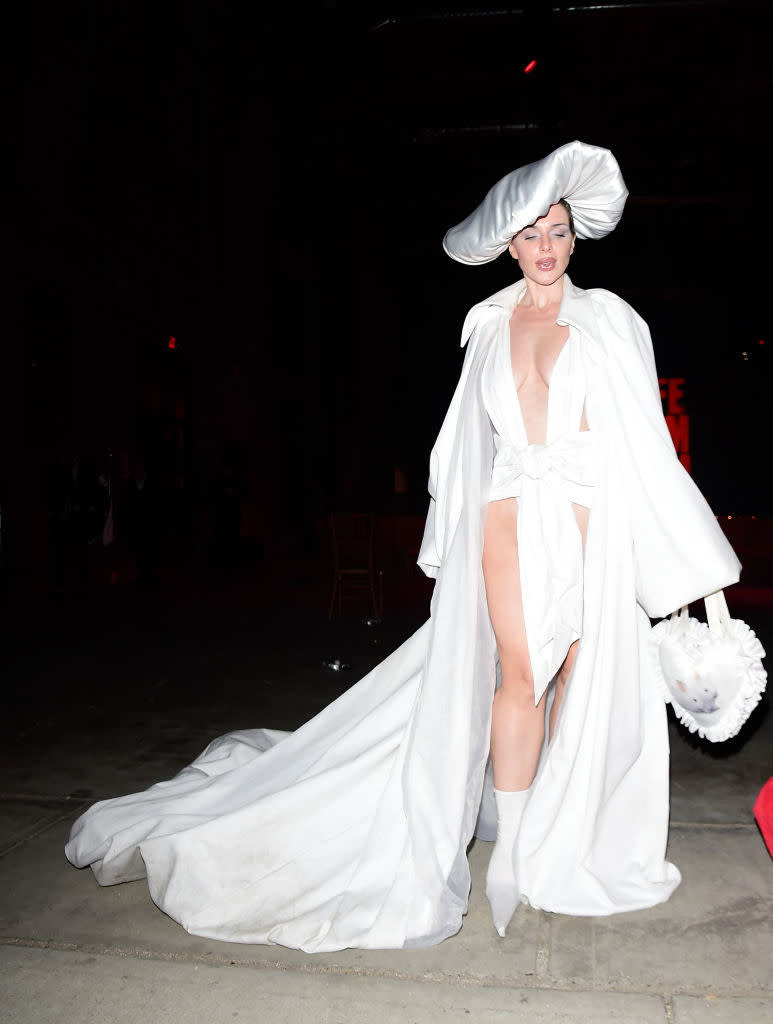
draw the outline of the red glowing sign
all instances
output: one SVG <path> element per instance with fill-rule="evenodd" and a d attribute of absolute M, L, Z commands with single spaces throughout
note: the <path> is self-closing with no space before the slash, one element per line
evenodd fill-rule
<path fill-rule="evenodd" d="M 176 340 L 175 336 L 169 336 L 168 341 L 168 349 L 173 350 L 176 348 Z"/>
<path fill-rule="evenodd" d="M 679 458 L 689 473 L 691 469 L 690 438 L 690 419 L 684 404 L 684 378 L 659 378 L 660 393 L 663 403 L 666 422 Z"/>
<path fill-rule="evenodd" d="M 524 74 L 528 74 L 532 72 L 536 68 L 537 64 L 536 60 L 532 60 L 526 64 L 523 70 Z"/>

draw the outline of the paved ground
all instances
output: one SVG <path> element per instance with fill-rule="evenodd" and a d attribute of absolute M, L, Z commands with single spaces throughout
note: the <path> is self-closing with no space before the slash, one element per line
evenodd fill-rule
<path fill-rule="evenodd" d="M 22 1024 L 244 1021 L 343 1024 L 434 1021 L 701 1024 L 773 1022 L 773 865 L 751 817 L 753 797 L 773 771 L 773 717 L 762 704 L 740 740 L 712 750 L 673 727 L 671 855 L 685 881 L 668 904 L 642 912 L 595 919 L 561 917 L 521 908 L 503 941 L 494 933 L 482 889 L 489 844 L 477 842 L 471 849 L 473 888 L 469 914 L 459 935 L 430 950 L 304 954 L 282 948 L 219 943 L 189 935 L 154 907 L 142 882 L 100 890 L 89 871 L 76 871 L 64 859 L 63 847 L 72 819 L 94 799 L 133 791 L 174 773 L 218 733 L 244 726 L 294 727 L 325 705 L 420 623 L 416 615 L 370 627 L 355 617 L 340 625 L 325 622 L 323 591 L 194 578 L 173 583 L 143 599 L 119 588 L 71 597 L 5 595 L 3 758 L 0 816 L 0 1020 Z M 737 609 L 773 648 L 773 609 L 760 591 Z M 327 672 L 321 663 L 333 655 L 353 665 L 343 673 Z"/>

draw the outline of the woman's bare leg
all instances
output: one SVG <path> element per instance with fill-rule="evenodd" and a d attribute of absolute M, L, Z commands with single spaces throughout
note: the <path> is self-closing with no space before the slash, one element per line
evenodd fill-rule
<path fill-rule="evenodd" d="M 519 903 L 520 893 L 513 860 L 513 853 L 544 737 L 544 698 L 534 707 L 534 688 L 526 638 L 520 582 L 516 529 L 517 503 L 513 498 L 489 504 L 484 542 L 483 569 L 489 612 L 496 638 L 502 674 L 501 684 L 493 700 L 490 750 L 494 773 L 494 793 L 497 810 L 497 840 L 489 862 L 486 880 L 486 894 L 490 904 L 494 926 L 503 937 L 509 922 Z"/>
<path fill-rule="evenodd" d="M 489 504 L 484 543 L 483 568 L 489 612 L 496 639 L 501 668 L 502 679 L 493 701 L 491 736 L 491 753 L 495 789 L 509 791 L 527 790 L 533 780 L 544 736 L 544 697 L 535 707 L 533 678 L 528 653 L 521 592 L 516 531 L 517 499 L 507 499 Z"/>

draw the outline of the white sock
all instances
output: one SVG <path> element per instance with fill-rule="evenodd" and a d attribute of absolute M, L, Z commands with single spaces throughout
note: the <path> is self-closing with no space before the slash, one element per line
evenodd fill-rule
<path fill-rule="evenodd" d="M 493 921 L 497 931 L 503 938 L 507 926 L 520 901 L 520 895 L 513 861 L 514 849 L 524 810 L 528 801 L 530 789 L 519 791 L 502 791 L 495 788 L 494 792 L 497 809 L 497 839 L 488 867 L 486 886 L 486 894 L 491 906 Z"/>

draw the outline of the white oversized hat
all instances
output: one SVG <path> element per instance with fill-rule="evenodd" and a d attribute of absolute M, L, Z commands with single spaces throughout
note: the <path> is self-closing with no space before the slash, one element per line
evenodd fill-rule
<path fill-rule="evenodd" d="M 446 233 L 443 244 L 446 253 L 457 262 L 472 265 L 490 262 L 507 249 L 511 240 L 516 233 L 545 215 L 551 206 L 563 198 L 570 204 L 578 238 L 600 238 L 612 231 L 620 219 L 628 193 L 617 162 L 610 150 L 575 141 L 559 148 L 544 158 L 510 172 L 491 188 L 479 206 L 464 220 Z"/>

